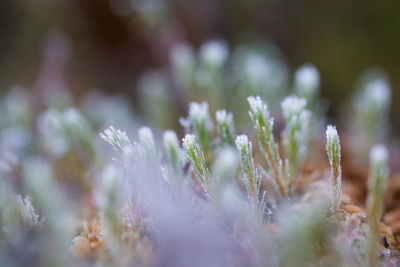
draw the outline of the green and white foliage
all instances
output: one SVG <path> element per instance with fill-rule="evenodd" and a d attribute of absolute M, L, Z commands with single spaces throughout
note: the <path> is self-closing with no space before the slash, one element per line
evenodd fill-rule
<path fill-rule="evenodd" d="M 181 148 L 179 142 L 178 138 L 175 132 L 171 130 L 166 130 L 163 135 L 163 145 L 166 155 L 167 162 L 167 166 L 172 173 L 172 179 L 179 183 L 182 182 L 183 176 L 184 178 L 183 169 L 185 161 L 183 153 Z"/>
<path fill-rule="evenodd" d="M 306 99 L 308 108 L 312 108 L 316 101 L 318 96 L 320 84 L 320 75 L 318 70 L 313 64 L 307 63 L 296 70 L 294 77 L 294 90 L 298 96 Z"/>
<path fill-rule="evenodd" d="M 38 230 L 42 221 L 37 213 L 31 202 L 31 199 L 27 196 L 23 197 L 16 194 L 8 182 L 0 174 L 0 245 L 5 243 L 14 244 L 19 241 L 30 232 L 28 231 Z"/>
<path fill-rule="evenodd" d="M 307 150 L 309 130 L 310 130 L 310 122 L 311 112 L 306 109 L 307 100 L 293 95 L 286 98 L 281 103 L 282 112 L 286 123 L 286 127 L 282 134 L 282 139 L 285 150 L 285 153 L 288 160 L 291 172 L 290 175 L 289 190 L 295 185 L 299 166 L 304 160 Z"/>
<path fill-rule="evenodd" d="M 116 130 L 113 126 L 110 126 L 110 127 L 104 130 L 105 131 L 99 134 L 100 138 L 101 138 L 107 142 L 112 146 L 114 150 L 122 154 L 123 154 L 125 149 L 132 146 L 131 142 L 130 141 L 125 132 L 120 130 Z"/>
<path fill-rule="evenodd" d="M 268 109 L 267 104 L 261 100 L 259 96 L 255 97 L 251 96 L 247 98 L 250 106 L 249 114 L 251 119 L 259 141 L 260 147 L 266 159 L 268 166 L 267 172 L 268 176 L 274 180 L 278 188 L 278 190 L 282 196 L 286 196 L 288 192 L 287 190 L 288 180 L 288 172 L 284 165 L 279 153 L 278 145 L 275 143 L 273 133 L 273 118 L 271 118 Z"/>
<path fill-rule="evenodd" d="M 226 185 L 231 184 L 234 180 L 238 166 L 238 160 L 237 152 L 233 148 L 225 147 L 218 151 L 217 155 L 212 167 L 213 186 L 213 190 L 216 194 L 220 194 L 225 189 Z"/>
<path fill-rule="evenodd" d="M 374 145 L 371 149 L 369 154 L 370 160 L 370 171 L 368 183 L 369 192 L 367 202 L 367 217 L 369 226 L 368 239 L 368 262 L 369 266 L 376 266 L 378 257 L 378 248 L 380 232 L 380 221 L 383 213 L 384 195 L 385 186 L 389 173 L 388 162 L 389 155 L 387 149 L 382 145 Z"/>
<path fill-rule="evenodd" d="M 152 130 L 150 128 L 146 127 L 141 127 L 138 131 L 141 150 L 143 155 L 143 157 L 147 158 L 148 161 L 154 163 L 154 164 L 158 164 L 159 158 L 156 148 L 156 146 Z"/>
<path fill-rule="evenodd" d="M 53 154 L 59 156 L 74 148 L 79 148 L 82 146 L 88 150 L 92 156 L 95 152 L 92 136 L 92 131 L 88 121 L 85 118 L 77 108 L 69 108 L 62 111 L 54 109 L 50 109 L 41 114 L 38 119 L 38 129 L 43 143 L 46 149 Z"/>
<path fill-rule="evenodd" d="M 185 43 L 179 43 L 171 49 L 170 56 L 170 60 L 173 74 L 177 84 L 183 89 L 191 92 L 192 94 L 194 89 L 197 67 L 197 61 L 195 55 L 194 49 L 189 45 Z"/>
<path fill-rule="evenodd" d="M 247 195 L 250 203 L 253 209 L 256 210 L 259 215 L 262 216 L 265 210 L 265 192 L 260 196 L 261 181 L 262 181 L 261 177 L 258 172 L 255 166 L 253 157 L 252 152 L 252 143 L 248 139 L 247 135 L 244 134 L 237 136 L 236 141 L 235 141 L 237 149 L 239 153 L 240 162 L 242 170 L 243 180 L 246 187 Z"/>
<path fill-rule="evenodd" d="M 341 151 L 340 140 L 337 132 L 336 127 L 329 125 L 326 131 L 326 150 L 328 155 L 329 161 L 331 167 L 330 178 L 331 200 L 331 212 L 338 212 L 340 208 L 340 204 L 342 191 L 341 184 L 342 175 L 341 162 L 340 164 L 341 158 Z"/>
<path fill-rule="evenodd" d="M 210 141 L 211 136 L 210 132 L 213 127 L 213 124 L 210 117 L 209 112 L 209 107 L 207 102 L 197 103 L 193 102 L 189 104 L 189 116 L 185 119 L 180 119 L 181 125 L 190 133 L 195 135 L 200 146 L 203 151 L 207 161 L 209 161 L 209 157 L 211 157 L 211 139 Z"/>
<path fill-rule="evenodd" d="M 225 41 L 219 40 L 212 40 L 205 43 L 201 46 L 198 54 L 199 62 L 199 66 L 196 78 L 196 83 L 202 95 L 206 95 L 210 97 L 210 103 L 217 105 L 225 103 L 226 99 L 224 99 L 225 93 L 225 69 L 229 54 L 229 49 L 228 45 Z"/>
<path fill-rule="evenodd" d="M 206 160 L 203 152 L 196 140 L 195 136 L 191 134 L 187 134 L 183 139 L 182 142 L 186 153 L 185 154 L 186 158 L 190 161 L 193 167 L 195 172 L 201 181 L 202 187 L 207 196 L 209 197 L 209 188 L 211 185 L 211 177 L 210 172 L 206 164 Z"/>
<path fill-rule="evenodd" d="M 221 143 L 227 145 L 234 146 L 235 140 L 234 141 L 235 131 L 233 117 L 232 113 L 228 112 L 225 110 L 218 110 L 216 113 L 216 121 L 218 133 L 219 138 Z"/>
<path fill-rule="evenodd" d="M 357 111 L 355 112 L 356 118 L 355 125 L 357 128 L 357 135 L 359 146 L 368 149 L 375 143 L 382 140 L 386 137 L 387 131 L 388 112 L 389 112 L 391 101 L 391 89 L 387 79 L 381 75 L 380 76 L 368 79 L 363 85 L 359 92 L 355 97 L 353 101 L 353 105 Z"/>

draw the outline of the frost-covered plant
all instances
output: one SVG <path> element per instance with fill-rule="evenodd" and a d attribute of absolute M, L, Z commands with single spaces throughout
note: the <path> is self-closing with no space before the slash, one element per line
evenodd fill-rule
<path fill-rule="evenodd" d="M 110 127 L 104 130 L 104 132 L 100 133 L 99 136 L 104 140 L 110 144 L 111 144 L 114 150 L 122 154 L 126 148 L 132 146 L 132 145 L 130 141 L 125 132 L 120 130 L 116 130 L 113 126 L 110 126 Z"/>
<path fill-rule="evenodd" d="M 303 161 L 307 151 L 308 136 L 309 134 L 311 112 L 306 109 L 306 99 L 292 95 L 284 99 L 281 104 L 283 116 L 286 123 L 286 127 L 282 134 L 282 139 L 285 150 L 285 154 L 289 162 L 290 174 L 290 178 L 288 188 L 290 192 L 295 185 L 297 180 L 299 166 Z"/>
<path fill-rule="evenodd" d="M 226 144 L 232 146 L 233 146 L 235 142 L 234 138 L 235 134 L 235 130 L 234 126 L 233 117 L 232 113 L 228 112 L 225 110 L 218 110 L 216 113 L 216 121 L 218 132 L 219 137 L 222 144 Z"/>
<path fill-rule="evenodd" d="M 183 173 L 184 157 L 182 151 L 180 147 L 178 138 L 175 132 L 171 130 L 168 130 L 164 132 L 163 137 L 163 146 L 166 153 L 167 160 L 169 168 L 171 169 L 173 173 L 172 178 L 177 182 L 181 183 L 184 175 Z"/>
<path fill-rule="evenodd" d="M 265 208 L 265 198 L 266 194 L 265 190 L 260 198 L 261 179 L 262 180 L 255 166 L 252 154 L 252 143 L 248 139 L 247 135 L 243 134 L 238 136 L 235 141 L 237 149 L 239 152 L 240 162 L 244 179 L 244 185 L 245 183 L 248 198 L 253 209 L 255 209 L 259 215 L 263 215 Z"/>
<path fill-rule="evenodd" d="M 235 176 L 238 165 L 238 159 L 237 152 L 233 148 L 225 147 L 219 151 L 213 164 L 212 169 L 212 177 L 214 178 L 213 185 L 212 189 L 218 193 L 220 198 L 220 195 L 223 190 L 225 185 L 233 181 Z"/>
<path fill-rule="evenodd" d="M 328 155 L 329 161 L 331 167 L 330 178 L 331 202 L 331 212 L 338 212 L 340 208 L 340 204 L 342 191 L 341 184 L 342 174 L 341 165 L 340 160 L 341 162 L 341 151 L 340 140 L 337 132 L 336 127 L 329 125 L 326 131 L 326 150 Z"/>
<path fill-rule="evenodd" d="M 47 150 L 58 156 L 63 154 L 73 147 L 78 147 L 82 145 L 93 155 L 95 151 L 92 136 L 92 131 L 88 122 L 78 109 L 74 108 L 68 108 L 63 111 L 52 109 L 50 109 L 41 114 L 38 119 L 38 129 Z"/>
<path fill-rule="evenodd" d="M 204 152 L 204 155 L 207 161 L 210 161 L 211 151 L 210 129 L 212 128 L 212 122 L 209 113 L 209 107 L 207 102 L 197 103 L 193 102 L 189 104 L 189 115 L 187 119 L 181 119 L 180 121 L 182 125 L 186 130 L 195 135 L 199 144 L 201 148 Z"/>
<path fill-rule="evenodd" d="M 229 49 L 228 51 L 228 46 L 226 42 L 219 40 L 211 40 L 202 45 L 199 52 L 199 57 L 201 62 L 207 66 L 213 68 L 218 68 L 222 67 L 225 63 L 228 57 Z"/>
<path fill-rule="evenodd" d="M 184 89 L 189 90 L 194 90 L 193 86 L 195 82 L 196 66 L 197 62 L 195 56 L 193 48 L 187 44 L 183 43 L 179 43 L 172 48 L 170 54 L 170 59 L 173 71 L 174 76 L 177 81 L 178 85 Z"/>
<path fill-rule="evenodd" d="M 17 195 L 8 183 L 4 179 L 1 174 L 0 179 L 0 244 L 5 243 L 10 243 L 14 245 L 27 235 L 31 230 L 39 230 L 41 222 L 37 213 L 31 202 L 31 198 L 25 195 L 24 199 L 21 195 Z"/>
<path fill-rule="evenodd" d="M 199 54 L 199 66 L 196 79 L 196 84 L 199 88 L 201 93 L 207 95 L 211 97 L 210 102 L 216 104 L 220 104 L 225 102 L 224 96 L 225 92 L 225 66 L 228 59 L 229 51 L 228 45 L 225 41 L 219 40 L 212 40 L 205 43 L 200 47 Z"/>
<path fill-rule="evenodd" d="M 121 224 L 121 210 L 123 203 L 122 183 L 121 179 L 122 177 L 121 169 L 111 164 L 104 166 L 101 175 L 100 180 L 96 188 L 95 196 L 96 202 L 99 208 L 101 221 L 104 226 L 106 236 L 109 240 L 111 253 L 117 253 L 112 249 L 120 244 L 118 243 L 122 233 Z M 134 219 L 130 218 L 131 222 Z"/>
<path fill-rule="evenodd" d="M 354 100 L 354 104 L 356 111 L 356 116 L 357 136 L 362 139 L 359 141 L 361 146 L 368 150 L 375 142 L 380 141 L 385 137 L 389 110 L 391 101 L 391 90 L 388 82 L 385 77 L 378 77 L 367 82 Z"/>
<path fill-rule="evenodd" d="M 191 162 L 194 169 L 197 175 L 200 179 L 202 184 L 203 189 L 208 196 L 209 191 L 208 189 L 210 185 L 211 181 L 211 177 L 210 172 L 206 164 L 206 160 L 204 154 L 196 140 L 195 135 L 187 134 L 182 140 L 186 158 Z"/>
<path fill-rule="evenodd" d="M 65 253 L 69 248 L 73 235 L 73 226 L 71 222 L 74 216 L 70 201 L 67 201 L 65 195 L 57 184 L 52 176 L 52 166 L 42 159 L 37 158 L 24 161 L 22 175 L 24 183 L 24 188 L 34 200 L 35 207 L 39 210 L 44 219 L 39 240 L 35 244 L 40 245 L 40 250 L 48 252 L 40 254 L 39 265 L 50 266 L 69 266 L 69 257 Z M 62 212 L 62 216 L 60 216 L 60 209 Z"/>
<path fill-rule="evenodd" d="M 138 128 L 127 113 L 119 111 L 111 115 L 124 118 L 113 125 L 130 125 L 126 129 L 139 128 L 136 139 L 129 139 L 126 133 L 111 126 L 99 134 L 118 154 L 118 162 L 109 162 L 107 151 L 93 155 L 85 153 L 92 145 L 98 153 L 105 147 L 99 146 L 90 126 L 101 127 L 114 120 L 94 107 L 118 107 L 119 100 L 110 105 L 98 105 L 96 97 L 88 108 L 94 113 L 86 120 L 77 108 L 50 109 L 39 115 L 37 128 L 31 132 L 25 116 L 31 106 L 23 104 L 23 117 L 14 106 L 15 116 L 0 119 L 0 172 L 7 180 L 7 187 L 0 183 L 0 257 L 3 265 L 35 265 L 54 266 L 89 265 L 142 266 L 294 266 L 334 265 L 357 266 L 366 263 L 387 265 L 397 262 L 399 230 L 392 234 L 389 227 L 393 209 L 396 218 L 397 207 L 387 206 L 388 213 L 383 214 L 383 188 L 387 173 L 388 152 L 380 145 L 371 150 L 371 169 L 366 221 L 363 207 L 354 206 L 353 187 L 347 188 L 341 202 L 341 144 L 335 127 L 329 125 L 326 131 L 326 149 L 330 165 L 330 175 L 321 155 L 320 130 L 313 132 L 315 143 L 313 154 L 319 161 L 305 161 L 305 151 L 311 151 L 307 139 L 311 109 L 318 120 L 319 74 L 313 66 L 305 65 L 296 72 L 294 86 L 296 96 L 290 96 L 281 102 L 282 97 L 273 97 L 285 92 L 286 67 L 261 50 L 247 48 L 240 64 L 230 60 L 228 50 L 217 46 L 201 47 L 198 59 L 190 46 L 171 52 L 172 72 L 155 72 L 147 77 L 142 93 L 145 114 L 155 123 L 161 123 L 188 98 L 198 99 L 198 93 L 211 97 L 210 111 L 220 107 L 217 95 L 230 104 L 232 113 L 222 110 L 217 110 L 214 130 L 207 103 L 190 103 L 188 118 L 181 121 L 186 131 L 182 148 L 176 133 L 171 130 L 164 132 L 162 142 L 163 150 L 158 148 L 157 134 L 147 127 Z M 255 130 L 248 128 L 249 118 L 242 120 L 245 96 L 256 91 L 273 105 L 281 105 L 283 117 L 277 116 L 277 130 L 284 129 L 280 138 L 274 138 L 274 122 L 270 114 L 278 110 L 263 102 L 261 97 L 249 97 L 249 114 Z M 247 135 L 236 136 L 235 127 L 257 135 L 258 146 L 253 146 Z M 87 179 L 85 190 L 79 190 L 81 185 L 69 182 L 81 171 Z M 76 166 L 68 162 L 81 155 L 86 163 Z M 326 211 L 329 188 L 331 192 L 331 213 Z M 83 225 L 80 235 L 72 240 L 72 233 L 77 233 L 79 224 Z M 265 157 L 266 164 L 255 165 L 261 155 Z M 234 125 L 232 112 L 242 122 Z M 14 160 L 9 160 L 11 152 L 18 151 Z M 31 247 L 35 248 L 30 259 L 27 255 Z M 176 85 L 173 94 L 168 94 L 170 87 Z M 71 207 L 77 210 L 76 214 L 70 214 Z M 380 234 L 387 238 L 381 244 Z M 379 223 L 382 216 L 387 225 Z M 185 96 L 180 96 L 180 90 L 185 90 Z M 70 245 L 73 253 L 67 253 Z"/>
<path fill-rule="evenodd" d="M 297 95 L 306 99 L 308 108 L 312 108 L 312 105 L 314 105 L 319 93 L 320 77 L 319 71 L 317 69 L 313 64 L 307 63 L 296 70 L 294 78 L 294 89 Z"/>
<path fill-rule="evenodd" d="M 138 82 L 138 88 L 141 100 L 140 105 L 141 109 L 149 119 L 151 122 L 155 123 L 164 127 L 168 127 L 172 122 L 175 122 L 174 118 L 177 114 L 173 100 L 171 94 L 171 86 L 169 83 L 169 78 L 167 74 L 160 70 L 150 70 L 141 76 Z"/>
<path fill-rule="evenodd" d="M 256 131 L 260 146 L 267 161 L 269 169 L 267 171 L 268 174 L 275 182 L 281 195 L 286 196 L 288 192 L 287 189 L 287 182 L 288 174 L 287 170 L 284 166 L 281 158 L 279 152 L 278 145 L 275 143 L 273 135 L 273 118 L 271 118 L 267 107 L 267 104 L 263 102 L 259 96 L 255 97 L 251 96 L 248 100 L 250 107 L 249 114 L 253 124 L 254 128 Z"/>
<path fill-rule="evenodd" d="M 146 127 L 143 127 L 138 130 L 140 143 L 143 154 L 143 156 L 148 158 L 148 160 L 154 162 L 152 163 L 157 164 L 159 159 L 157 153 L 156 146 L 153 134 L 150 128 Z"/>
<path fill-rule="evenodd" d="M 239 88 L 238 92 L 240 95 L 239 101 L 249 95 L 259 95 L 263 98 L 269 99 L 270 109 L 273 111 L 279 107 L 279 103 L 286 92 L 288 78 L 287 67 L 281 58 L 279 53 L 279 49 L 270 44 L 265 44 L 259 47 L 255 47 L 250 44 L 246 44 L 238 47 L 234 50 L 232 61 L 233 74 Z M 235 111 L 241 107 L 235 107 Z"/>
<path fill-rule="evenodd" d="M 387 163 L 388 159 L 388 150 L 382 145 L 374 145 L 370 151 L 370 173 L 368 183 L 369 191 L 367 203 L 367 211 L 369 228 L 368 235 L 368 262 L 369 266 L 377 266 L 378 249 L 380 230 L 380 221 L 383 211 L 383 202 L 385 185 L 388 175 L 388 167 Z"/>

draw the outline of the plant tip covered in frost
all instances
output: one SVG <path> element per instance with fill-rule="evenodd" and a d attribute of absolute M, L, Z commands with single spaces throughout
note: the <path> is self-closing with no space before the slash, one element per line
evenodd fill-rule
<path fill-rule="evenodd" d="M 252 154 L 252 144 L 248 139 L 247 135 L 243 134 L 238 136 L 237 137 L 235 142 L 238 151 L 243 174 L 248 198 L 253 209 L 260 215 L 261 217 L 265 209 L 265 191 L 260 201 L 259 197 L 261 184 L 261 178 L 258 173 L 258 170 L 255 168 L 254 161 Z"/>
<path fill-rule="evenodd" d="M 386 77 L 382 76 L 380 77 L 371 79 L 362 89 L 356 97 L 354 101 L 354 105 L 356 109 L 356 123 L 358 135 L 356 144 L 361 148 L 357 149 L 366 154 L 370 147 L 375 143 L 383 140 L 386 136 L 388 116 L 388 112 L 390 108 L 391 100 L 391 90 Z"/>
<path fill-rule="evenodd" d="M 189 105 L 189 116 L 195 120 L 200 121 L 206 121 L 209 117 L 209 111 L 208 113 L 209 106 L 207 102 L 198 103 L 194 102 L 191 102 Z"/>
<path fill-rule="evenodd" d="M 286 123 L 286 127 L 282 134 L 282 137 L 286 155 L 289 163 L 290 171 L 289 192 L 295 186 L 297 179 L 298 167 L 303 161 L 307 151 L 308 137 L 311 112 L 306 110 L 307 100 L 293 95 L 284 99 L 281 104 L 282 112 Z"/>
<path fill-rule="evenodd" d="M 367 247 L 368 247 L 368 260 L 369 266 L 376 266 L 378 258 L 378 248 L 380 232 L 380 221 L 383 211 L 385 183 L 388 176 L 388 168 L 387 164 L 388 156 L 388 150 L 382 145 L 378 144 L 373 146 L 370 151 L 370 172 L 368 184 L 369 188 L 369 192 L 367 202 L 367 212 L 369 227 Z"/>
<path fill-rule="evenodd" d="M 216 113 L 216 118 L 218 129 L 219 136 L 222 142 L 226 144 L 233 145 L 234 145 L 234 137 L 235 131 L 234 126 L 233 117 L 232 113 L 229 112 L 229 113 L 225 110 L 218 110 Z"/>
<path fill-rule="evenodd" d="M 209 41 L 201 46 L 199 54 L 202 61 L 209 65 L 214 66 L 220 66 L 224 64 L 227 59 L 229 51 L 228 50 L 228 46 L 226 42 L 218 40 L 211 40 L 213 41 Z"/>
<path fill-rule="evenodd" d="M 369 98 L 368 100 L 373 104 L 375 105 L 378 110 L 379 110 L 386 107 L 390 104 L 391 94 L 390 86 L 386 80 L 382 78 L 378 79 L 376 79 L 368 83 L 366 87 L 366 91 L 365 96 Z"/>
<path fill-rule="evenodd" d="M 152 130 L 150 128 L 146 127 L 142 127 L 138 130 L 140 143 L 144 150 L 143 152 L 149 157 L 153 159 L 156 159 L 157 156 L 156 147 Z"/>
<path fill-rule="evenodd" d="M 249 152 L 249 144 L 251 147 L 251 142 L 249 142 L 247 135 L 243 134 L 238 136 L 237 137 L 235 143 L 237 147 L 238 150 L 242 153 L 248 154 Z"/>
<path fill-rule="evenodd" d="M 209 107 L 207 102 L 197 103 L 193 102 L 189 104 L 189 114 L 188 118 L 184 119 L 180 119 L 180 122 L 185 129 L 189 132 L 195 135 L 200 145 L 200 146 L 204 153 L 207 160 L 208 160 L 211 152 L 211 145 L 210 134 L 209 132 L 212 127 L 212 122 L 208 111 Z"/>
<path fill-rule="evenodd" d="M 196 145 L 196 140 L 195 136 L 191 134 L 187 134 L 182 140 L 183 146 L 185 149 L 190 149 Z"/>
<path fill-rule="evenodd" d="M 320 76 L 319 72 L 316 67 L 312 64 L 309 63 L 302 66 L 295 72 L 294 83 L 295 89 L 298 94 L 303 97 L 311 101 L 315 98 L 319 88 L 320 80 Z"/>
<path fill-rule="evenodd" d="M 178 138 L 176 134 L 173 130 L 168 130 L 164 132 L 163 137 L 163 142 L 164 148 L 170 147 L 179 148 L 179 143 Z"/>
<path fill-rule="evenodd" d="M 202 181 L 202 187 L 207 195 L 209 191 L 208 188 L 210 185 L 210 173 L 207 167 L 205 158 L 204 153 L 200 148 L 196 141 L 196 137 L 192 134 L 188 134 L 182 139 L 184 150 L 185 148 L 187 159 L 191 162 L 196 173 Z"/>
<path fill-rule="evenodd" d="M 375 164 L 381 164 L 385 163 L 388 159 L 388 152 L 386 148 L 382 145 L 378 144 L 380 145 L 376 145 L 371 148 L 370 155 L 371 162 Z"/>
<path fill-rule="evenodd" d="M 272 67 L 263 55 L 257 54 L 256 53 L 249 55 L 246 59 L 245 66 L 244 68 L 246 72 L 246 74 L 254 84 L 258 86 L 265 82 L 267 77 L 269 76 L 271 71 L 271 67 Z"/>
<path fill-rule="evenodd" d="M 287 185 L 286 181 L 288 177 L 288 171 L 284 166 L 281 158 L 280 157 L 277 143 L 275 143 L 273 133 L 273 118 L 270 117 L 268 109 L 267 104 L 263 102 L 259 96 L 255 97 L 251 96 L 247 98 L 248 100 L 250 108 L 249 115 L 256 131 L 260 147 L 268 164 L 269 169 L 267 171 L 269 177 L 272 177 L 276 184 L 280 193 L 285 198 L 287 194 Z"/>
<path fill-rule="evenodd" d="M 173 46 L 170 57 L 173 65 L 177 68 L 178 68 L 183 71 L 185 67 L 190 67 L 195 64 L 194 53 L 192 47 L 184 43 L 180 43 L 178 44 Z"/>
<path fill-rule="evenodd" d="M 251 96 L 250 95 L 247 99 L 250 107 L 250 111 L 249 112 L 250 116 L 258 116 L 269 117 L 269 114 L 267 104 L 262 101 L 260 96 L 255 96 L 257 97 Z"/>
<path fill-rule="evenodd" d="M 184 162 L 182 156 L 181 147 L 180 149 L 178 138 L 175 132 L 171 130 L 168 130 L 164 132 L 163 137 L 163 146 L 166 153 L 167 159 L 174 172 L 177 179 L 182 178 L 183 174 L 182 170 Z"/>
<path fill-rule="evenodd" d="M 294 95 L 287 97 L 282 101 L 281 106 L 283 114 L 284 117 L 287 118 L 291 117 L 291 116 L 300 114 L 306 107 L 307 103 L 306 99 L 298 97 Z"/>
<path fill-rule="evenodd" d="M 111 144 L 115 151 L 122 153 L 124 152 L 124 149 L 131 146 L 131 143 L 125 132 L 120 130 L 116 130 L 113 126 L 110 126 L 110 127 L 104 130 L 105 131 L 99 134 L 100 138 L 101 138 L 110 144 Z"/>
<path fill-rule="evenodd" d="M 331 196 L 331 211 L 336 212 L 340 209 L 341 187 L 341 163 L 340 165 L 341 153 L 340 140 L 335 126 L 328 125 L 326 132 L 326 148 L 331 168 L 330 180 Z"/>

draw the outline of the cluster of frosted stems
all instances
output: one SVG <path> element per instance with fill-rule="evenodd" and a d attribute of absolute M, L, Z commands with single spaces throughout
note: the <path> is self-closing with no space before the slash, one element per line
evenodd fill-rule
<path fill-rule="evenodd" d="M 216 113 L 216 118 L 218 130 L 219 137 L 222 143 L 230 145 L 234 145 L 234 141 L 235 131 L 234 126 L 233 117 L 232 113 L 229 112 L 229 113 L 225 110 L 218 110 Z"/>
<path fill-rule="evenodd" d="M 210 184 L 210 173 L 206 165 L 206 162 L 205 157 L 203 152 L 199 146 L 196 141 L 196 137 L 195 136 L 191 134 L 187 134 L 183 139 L 183 146 L 186 152 L 186 156 L 189 161 L 191 162 L 196 173 L 199 177 L 200 178 L 202 183 L 203 189 L 206 193 L 208 192 L 208 188 Z"/>
<path fill-rule="evenodd" d="M 273 133 L 273 120 L 270 116 L 267 105 L 263 102 L 259 96 L 255 97 L 251 96 L 247 98 L 250 106 L 249 114 L 257 134 L 260 146 L 265 157 L 269 168 L 267 171 L 270 177 L 272 177 L 276 183 L 279 191 L 283 197 L 287 195 L 286 183 L 287 177 L 287 172 L 284 167 L 281 157 L 280 158 L 278 147 L 274 140 Z"/>
<path fill-rule="evenodd" d="M 298 171 L 298 167 L 303 161 L 307 150 L 308 136 L 310 124 L 311 112 L 306 110 L 307 100 L 293 95 L 286 98 L 281 103 L 282 112 L 286 123 L 286 127 L 282 134 L 282 139 L 285 150 L 285 155 L 288 160 L 290 169 L 290 178 L 288 186 L 288 190 L 291 191 L 293 186 L 295 185 Z"/>
<path fill-rule="evenodd" d="M 315 66 L 309 63 L 302 66 L 295 72 L 294 83 L 295 90 L 298 95 L 302 97 L 306 98 L 309 103 L 313 103 L 317 95 L 319 88 L 320 80 L 320 76 L 319 72 Z"/>
<path fill-rule="evenodd" d="M 110 127 L 104 130 L 104 132 L 99 134 L 100 137 L 107 142 L 111 144 L 114 149 L 118 152 L 123 153 L 125 148 L 131 146 L 131 143 L 125 132 L 120 130 L 116 130 L 113 126 L 110 126 Z"/>
<path fill-rule="evenodd" d="M 257 169 L 255 167 L 253 158 L 252 153 L 252 143 L 248 139 L 247 135 L 243 134 L 238 136 L 235 141 L 239 154 L 242 171 L 243 176 L 245 177 L 244 181 L 246 188 L 247 194 L 250 202 L 254 209 L 258 211 L 262 214 L 265 208 L 265 201 L 264 203 L 265 195 L 265 191 L 261 200 L 259 198 L 261 183 L 261 178 L 258 173 Z"/>

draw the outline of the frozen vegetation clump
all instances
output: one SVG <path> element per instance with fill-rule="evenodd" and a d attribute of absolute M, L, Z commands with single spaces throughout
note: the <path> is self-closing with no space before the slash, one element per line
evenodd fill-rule
<path fill-rule="evenodd" d="M 230 48 L 223 40 L 211 40 L 196 49 L 182 42 L 173 47 L 169 56 L 170 63 L 162 70 L 152 70 L 141 78 L 138 84 L 143 116 L 131 114 L 126 102 L 117 97 L 89 94 L 80 106 L 43 104 L 39 111 L 32 112 L 34 100 L 20 88 L 15 88 L 2 99 L 1 111 L 8 116 L 0 117 L 0 254 L 2 266 L 305 266 L 398 266 L 400 244 L 397 169 L 392 167 L 396 152 L 389 134 L 388 107 L 392 99 L 388 79 L 378 76 L 368 80 L 354 98 L 353 114 L 348 116 L 352 127 L 325 125 L 328 119 L 319 107 L 320 75 L 315 65 L 305 64 L 294 72 L 292 92 L 287 86 L 288 70 L 273 49 L 254 49 L 248 46 Z M 22 109 L 14 108 L 19 101 Z M 187 114 L 185 118 L 178 119 L 180 114 Z M 118 114 L 115 123 L 112 114 Z M 353 130 L 349 136 L 345 129 Z M 367 153 L 369 160 L 362 160 Z"/>

